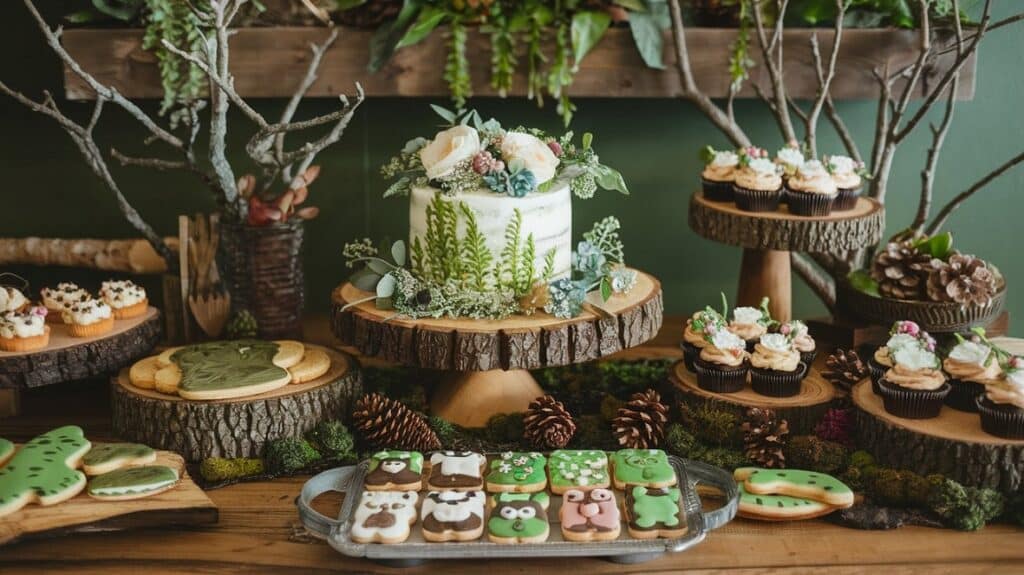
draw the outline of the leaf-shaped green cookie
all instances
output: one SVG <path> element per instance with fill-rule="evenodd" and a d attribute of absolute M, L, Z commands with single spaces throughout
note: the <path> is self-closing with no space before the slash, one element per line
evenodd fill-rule
<path fill-rule="evenodd" d="M 76 426 L 65 426 L 36 437 L 19 449 L 7 464 L 0 469 L 0 516 L 11 513 L 34 501 L 44 505 L 51 505 L 68 499 L 79 493 L 85 485 L 86 479 L 82 472 L 75 469 L 91 445 L 85 438 L 82 429 Z"/>
<path fill-rule="evenodd" d="M 83 458 L 83 468 L 86 474 L 91 476 L 103 474 L 128 465 L 139 465 L 154 462 L 157 453 L 147 445 L 132 443 L 107 443 L 94 445 Z"/>
<path fill-rule="evenodd" d="M 119 469 L 93 478 L 88 484 L 88 494 L 94 498 L 103 499 L 134 499 L 156 494 L 166 490 L 173 486 L 179 479 L 177 471 L 171 467 L 160 465 L 144 466 Z"/>

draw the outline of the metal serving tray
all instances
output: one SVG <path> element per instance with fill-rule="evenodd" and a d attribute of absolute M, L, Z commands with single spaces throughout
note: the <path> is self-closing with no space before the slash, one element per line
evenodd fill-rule
<path fill-rule="evenodd" d="M 620 537 L 613 541 L 575 542 L 563 540 L 558 518 L 562 497 L 552 496 L 548 514 L 551 527 L 549 539 L 542 543 L 506 545 L 489 542 L 486 533 L 476 541 L 436 543 L 426 542 L 422 537 L 418 519 L 406 541 L 398 544 L 359 544 L 349 538 L 355 508 L 361 497 L 368 462 L 325 471 L 308 480 L 296 501 L 301 521 L 311 533 L 326 540 L 334 549 L 347 556 L 365 558 L 393 566 L 411 566 L 433 559 L 465 559 L 543 557 L 603 557 L 619 563 L 637 563 L 653 559 L 663 554 L 684 551 L 702 541 L 709 531 L 726 524 L 735 516 L 738 505 L 738 487 L 731 474 L 706 464 L 674 457 L 668 458 L 675 470 L 683 496 L 688 529 L 682 537 L 671 539 L 633 539 L 623 524 Z M 337 519 L 331 519 L 313 510 L 310 503 L 318 496 L 332 490 L 346 495 Z M 713 511 L 703 513 L 696 488 L 699 483 L 711 486 L 725 494 L 725 505 Z M 616 497 L 621 500 L 623 493 L 616 491 Z"/>

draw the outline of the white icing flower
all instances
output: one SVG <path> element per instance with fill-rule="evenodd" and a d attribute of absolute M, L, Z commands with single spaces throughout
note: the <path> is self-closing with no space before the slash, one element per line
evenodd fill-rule
<path fill-rule="evenodd" d="M 777 165 L 767 158 L 757 158 L 749 161 L 747 165 L 749 169 L 758 174 L 767 175 L 776 174 L 778 170 Z"/>
<path fill-rule="evenodd" d="M 957 344 L 950 352 L 948 357 L 956 361 L 984 366 L 991 352 L 988 346 L 983 344 L 966 340 Z"/>
<path fill-rule="evenodd" d="M 517 457 L 519 458 L 514 459 L 513 463 L 517 466 L 522 466 L 526 464 L 527 462 L 527 458 L 525 457 Z"/>
<path fill-rule="evenodd" d="M 893 356 L 894 362 L 912 370 L 934 369 L 940 365 L 937 356 L 933 353 L 920 346 L 905 346 L 894 351 Z"/>
<path fill-rule="evenodd" d="M 711 342 L 714 347 L 724 350 L 738 350 L 745 349 L 746 344 L 743 339 L 729 331 L 725 330 L 721 330 L 713 335 Z"/>
<path fill-rule="evenodd" d="M 512 466 L 507 463 L 501 463 L 498 469 L 500 473 L 510 473 L 512 469 Z"/>
<path fill-rule="evenodd" d="M 828 174 L 823 164 L 817 160 L 808 160 L 799 167 L 797 171 L 800 176 L 804 178 L 809 178 L 817 176 L 828 175 Z"/>
<path fill-rule="evenodd" d="M 542 456 L 542 454 L 538 452 L 532 452 L 528 455 L 533 459 L 540 459 Z"/>
<path fill-rule="evenodd" d="M 527 466 L 523 468 L 523 472 L 528 475 L 533 473 L 534 470 L 532 466 Z"/>
<path fill-rule="evenodd" d="M 419 156 L 429 179 L 437 179 L 451 174 L 460 163 L 472 159 L 481 149 L 479 135 L 472 127 L 460 125 L 441 132 L 428 144 L 419 150 Z"/>
<path fill-rule="evenodd" d="M 886 344 L 891 353 L 899 349 L 909 347 L 921 347 L 921 344 L 919 340 L 913 336 L 903 333 L 899 333 L 890 337 Z"/>
<path fill-rule="evenodd" d="M 738 307 L 733 310 L 733 319 L 738 324 L 752 324 L 757 323 L 761 320 L 763 315 L 762 310 L 752 307 Z"/>
<path fill-rule="evenodd" d="M 502 137 L 501 148 L 502 157 L 507 164 L 514 162 L 521 162 L 523 166 L 534 174 L 537 185 L 542 184 L 552 179 L 560 162 L 550 147 L 538 138 L 528 133 L 516 132 L 508 132 Z"/>
<path fill-rule="evenodd" d="M 739 159 L 738 155 L 732 151 L 716 151 L 712 160 L 709 165 L 717 167 L 733 167 L 738 165 Z"/>
<path fill-rule="evenodd" d="M 501 458 L 504 459 L 512 459 L 513 457 L 513 452 L 509 451 L 508 451 L 501 453 Z"/>
<path fill-rule="evenodd" d="M 1005 373 L 1005 380 L 1008 384 L 1017 389 L 1020 393 L 1024 394 L 1024 369 L 1018 369 Z"/>
<path fill-rule="evenodd" d="M 774 351 L 785 352 L 790 350 L 791 346 L 790 340 L 785 335 L 778 333 L 772 333 L 761 336 L 760 340 L 760 344 L 769 349 Z"/>
<path fill-rule="evenodd" d="M 777 161 L 797 168 L 805 162 L 804 156 L 798 148 L 788 147 L 781 148 L 776 154 L 776 159 Z"/>
<path fill-rule="evenodd" d="M 845 156 L 837 155 L 835 156 L 828 156 L 827 161 L 831 169 L 834 174 L 852 174 L 856 169 L 857 164 L 852 158 Z"/>

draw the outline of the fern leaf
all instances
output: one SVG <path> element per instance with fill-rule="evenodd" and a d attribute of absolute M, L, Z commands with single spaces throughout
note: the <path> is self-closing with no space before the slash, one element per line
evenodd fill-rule
<path fill-rule="evenodd" d="M 524 249 L 520 255 L 520 277 L 516 285 L 516 296 L 524 295 L 529 292 L 534 282 L 535 270 L 534 262 L 536 255 L 536 248 L 533 234 L 531 233 L 527 237 Z"/>
<path fill-rule="evenodd" d="M 459 202 L 459 209 L 465 221 L 466 233 L 461 243 L 461 254 L 465 275 L 469 278 L 471 287 L 478 291 L 487 291 L 489 284 L 489 279 L 493 257 L 486 245 L 486 239 L 480 231 L 478 223 L 474 213 L 468 207 L 465 203 Z"/>
<path fill-rule="evenodd" d="M 550 248 L 546 253 L 544 266 L 540 280 L 543 283 L 548 283 L 553 275 L 555 262 L 556 252 L 555 248 Z"/>
<path fill-rule="evenodd" d="M 501 252 L 501 262 L 499 280 L 500 287 L 507 287 L 515 291 L 519 274 L 519 254 L 520 250 L 522 214 L 516 207 L 512 218 L 506 226 L 505 237 L 505 245 Z"/>
<path fill-rule="evenodd" d="M 425 256 L 422 244 L 419 237 L 415 237 L 413 240 L 411 250 L 411 267 L 414 274 L 421 277 L 426 277 L 426 271 L 424 267 Z"/>

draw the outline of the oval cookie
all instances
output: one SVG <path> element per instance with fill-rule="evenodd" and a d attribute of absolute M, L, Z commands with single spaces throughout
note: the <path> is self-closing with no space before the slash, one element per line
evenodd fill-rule
<path fill-rule="evenodd" d="M 174 395 L 178 394 L 178 389 L 182 376 L 180 368 L 177 365 L 171 364 L 157 370 L 154 377 L 155 387 L 156 391 L 170 395 Z"/>
<path fill-rule="evenodd" d="M 128 500 L 141 498 L 164 492 L 174 487 L 179 479 L 179 474 L 175 469 L 162 465 L 148 465 L 148 466 L 124 468 L 109 472 L 95 477 L 89 482 L 87 490 L 88 495 L 96 499 L 109 500 Z"/>
<path fill-rule="evenodd" d="M 168 366 L 172 364 L 171 355 L 178 351 L 178 350 L 182 349 L 180 346 L 168 348 L 161 353 L 157 357 L 158 361 L 161 366 Z"/>
<path fill-rule="evenodd" d="M 278 350 L 272 360 L 273 363 L 279 367 L 286 369 L 293 367 L 302 360 L 306 350 L 304 345 L 300 342 L 289 340 L 278 340 L 273 343 L 278 344 Z"/>
<path fill-rule="evenodd" d="M 159 356 L 151 356 L 138 361 L 132 365 L 129 371 L 129 379 L 131 384 L 136 387 L 143 389 L 153 389 L 155 386 L 155 376 L 157 371 L 163 367 L 160 363 Z"/>
<path fill-rule="evenodd" d="M 291 383 L 296 384 L 308 382 L 316 379 L 325 374 L 331 368 L 331 360 L 324 350 L 317 348 L 306 348 L 305 353 L 301 361 L 287 370 L 292 376 Z"/>

